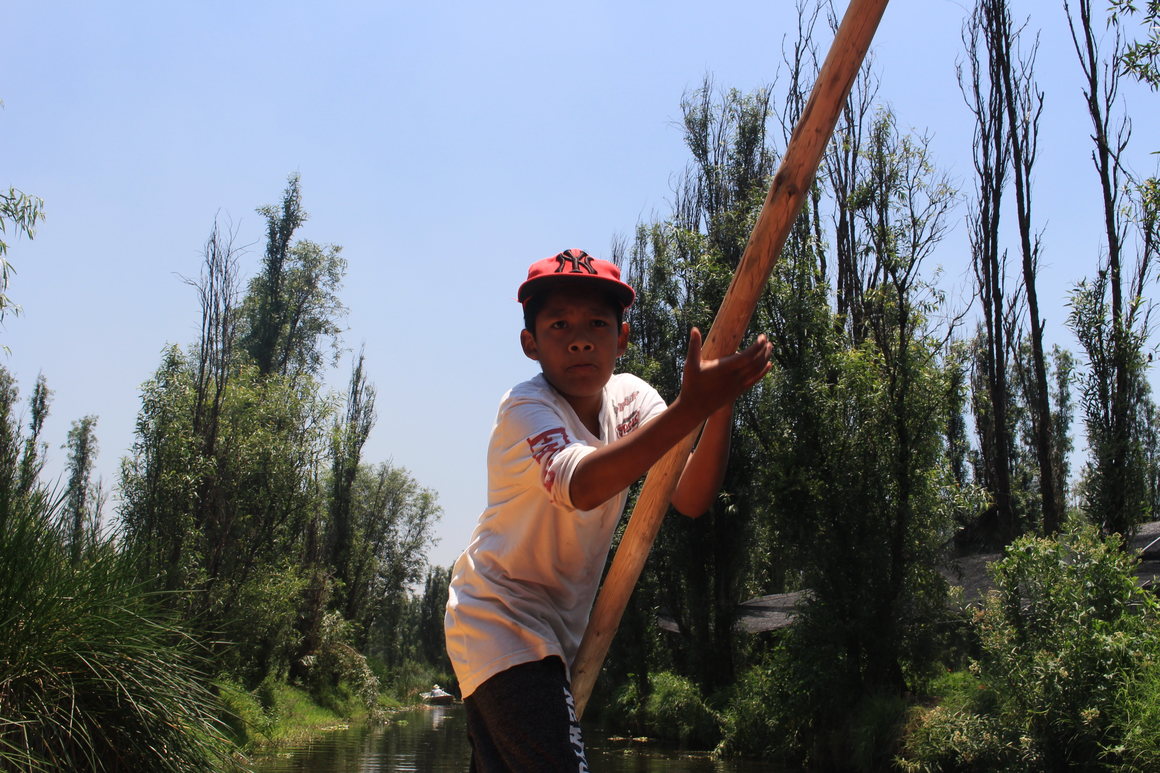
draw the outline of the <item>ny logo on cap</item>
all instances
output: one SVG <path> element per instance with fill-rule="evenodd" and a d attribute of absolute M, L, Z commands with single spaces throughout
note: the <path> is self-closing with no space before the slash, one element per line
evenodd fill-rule
<path fill-rule="evenodd" d="M 574 249 L 570 249 L 556 255 L 555 258 L 558 263 L 557 274 L 565 272 L 565 265 L 570 265 L 569 273 L 581 273 L 586 272 L 592 275 L 596 275 L 599 271 L 591 265 L 592 257 L 582 250 Z"/>

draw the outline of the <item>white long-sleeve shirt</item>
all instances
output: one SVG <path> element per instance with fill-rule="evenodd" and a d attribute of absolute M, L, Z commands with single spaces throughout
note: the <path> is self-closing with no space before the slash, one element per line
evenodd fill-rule
<path fill-rule="evenodd" d="M 490 677 L 516 665 L 556 655 L 570 668 L 586 626 L 614 532 L 625 505 L 628 492 L 622 492 L 592 510 L 577 511 L 569 499 L 571 476 L 583 456 L 632 431 L 665 409 L 665 402 L 649 384 L 630 374 L 614 374 L 605 386 L 599 419 L 600 437 L 592 435 L 562 396 L 540 375 L 514 387 L 502 399 L 488 449 L 488 504 L 453 571 L 445 621 L 446 647 L 465 698 Z"/>

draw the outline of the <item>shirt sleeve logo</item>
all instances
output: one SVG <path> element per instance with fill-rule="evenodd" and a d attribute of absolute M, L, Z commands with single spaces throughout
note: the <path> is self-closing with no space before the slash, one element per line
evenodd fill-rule
<path fill-rule="evenodd" d="M 618 422 L 616 428 L 617 436 L 622 437 L 637 428 L 641 421 L 639 409 L 634 408 L 628 415 Z M 615 405 L 615 412 L 618 418 L 636 403 L 640 391 L 633 391 L 620 402 Z"/>
<path fill-rule="evenodd" d="M 541 477 L 546 490 L 551 493 L 555 478 L 555 473 L 550 470 L 551 461 L 557 453 L 571 443 L 564 427 L 557 427 L 545 431 L 532 437 L 527 438 L 527 442 L 530 448 L 532 456 L 541 467 Z"/>
<path fill-rule="evenodd" d="M 638 427 L 640 423 L 640 414 L 638 410 L 634 410 L 626 419 L 618 424 L 616 429 L 618 437 L 622 437 Z"/>

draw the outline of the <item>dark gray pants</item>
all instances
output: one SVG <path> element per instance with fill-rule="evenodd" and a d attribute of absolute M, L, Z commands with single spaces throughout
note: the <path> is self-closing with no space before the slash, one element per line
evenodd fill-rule
<path fill-rule="evenodd" d="M 490 678 L 464 700 L 472 752 L 471 773 L 588 773 L 588 768 L 581 733 L 563 663 L 559 658 L 551 657 L 540 661 L 518 665 Z"/>

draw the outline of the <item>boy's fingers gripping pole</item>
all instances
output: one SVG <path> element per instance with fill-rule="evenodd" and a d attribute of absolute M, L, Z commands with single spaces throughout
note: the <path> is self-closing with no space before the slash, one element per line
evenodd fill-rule
<path fill-rule="evenodd" d="M 794 130 L 736 272 L 716 316 L 701 355 L 707 359 L 721 357 L 736 350 L 787 237 L 804 202 L 841 111 L 887 5 L 887 0 L 851 0 L 802 114 Z M 694 441 L 695 432 L 669 451 L 650 471 L 595 605 L 572 669 L 572 686 L 578 716 L 582 714 L 615 632 L 669 504 L 673 492 Z"/>

